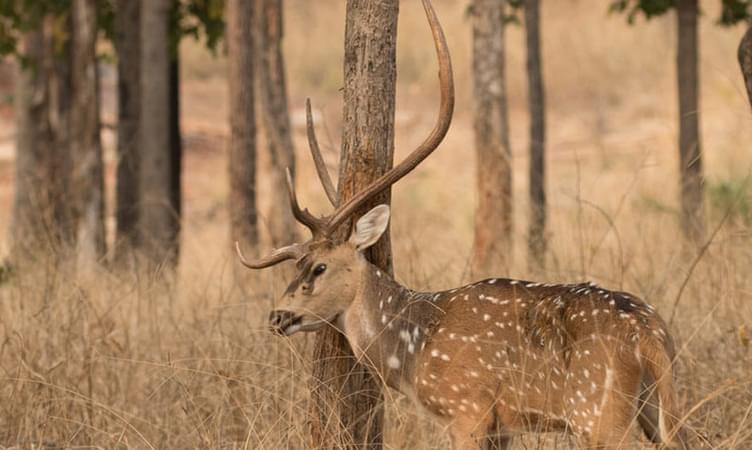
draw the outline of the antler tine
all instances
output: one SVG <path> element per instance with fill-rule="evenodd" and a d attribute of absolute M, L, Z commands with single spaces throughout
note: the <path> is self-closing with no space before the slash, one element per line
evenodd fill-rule
<path fill-rule="evenodd" d="M 293 180 L 289 166 L 286 170 L 286 177 L 290 204 L 294 217 L 311 231 L 314 236 L 320 236 L 324 231 L 324 225 L 322 220 L 315 217 L 306 209 L 301 209 L 298 203 Z"/>
<path fill-rule="evenodd" d="M 310 99 L 306 98 L 306 122 L 308 143 L 317 172 L 326 194 L 332 206 L 336 207 L 338 195 L 326 166 L 316 137 L 311 108 L 311 104 Z"/>
<path fill-rule="evenodd" d="M 260 259 L 252 261 L 247 260 L 242 252 L 239 242 L 235 241 L 235 245 L 237 254 L 242 264 L 246 267 L 252 269 L 261 269 L 272 266 L 289 259 L 297 259 L 305 254 L 305 248 L 307 244 L 299 244 L 297 243 L 282 247 L 273 251 L 270 255 Z M 291 208 L 294 216 L 298 221 L 310 229 L 314 237 L 322 235 L 323 230 L 322 220 L 318 219 L 305 209 L 300 209 L 297 199 L 290 169 L 286 167 L 286 178 Z"/>
<path fill-rule="evenodd" d="M 454 104 L 454 86 L 450 55 L 444 34 L 435 12 L 429 0 L 422 0 L 424 8 L 432 33 L 438 59 L 440 92 L 441 97 L 438 117 L 435 126 L 427 138 L 409 155 L 399 164 L 384 174 L 365 189 L 354 196 L 346 203 L 338 208 L 326 224 L 326 232 L 331 232 L 345 220 L 370 198 L 392 185 L 415 168 L 438 147 L 446 134 L 452 119 Z"/>
<path fill-rule="evenodd" d="M 236 251 L 241 263 L 246 267 L 252 269 L 261 269 L 272 266 L 289 259 L 297 259 L 304 254 L 303 253 L 301 244 L 294 244 L 279 248 L 266 257 L 253 261 L 248 261 L 245 257 L 241 249 L 238 241 L 235 242 Z"/>

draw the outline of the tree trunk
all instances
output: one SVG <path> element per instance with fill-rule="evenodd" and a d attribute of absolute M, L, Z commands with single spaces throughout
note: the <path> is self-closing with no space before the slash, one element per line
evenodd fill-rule
<path fill-rule="evenodd" d="M 286 167 L 294 174 L 295 166 L 294 150 L 289 115 L 284 60 L 282 50 L 283 28 L 283 0 L 257 0 L 258 22 L 258 71 L 263 120 L 271 168 L 267 172 L 271 182 L 270 194 L 272 198 L 268 219 L 268 224 L 272 240 L 275 247 L 286 245 L 297 240 L 296 223 L 288 204 L 286 181 Z"/>
<path fill-rule="evenodd" d="M 474 130 L 475 136 L 478 201 L 475 217 L 473 272 L 476 277 L 492 276 L 510 268 L 512 263 L 513 204 L 512 189 L 512 158 L 509 131 L 505 69 L 505 13 L 506 0 L 474 0 L 471 6 L 473 33 Z M 487 437 L 483 449 L 505 449 L 504 439 L 500 425 L 496 420 L 497 432 Z"/>
<path fill-rule="evenodd" d="M 49 91 L 47 83 L 47 69 L 45 65 L 47 48 L 43 30 L 29 31 L 23 36 L 21 53 L 29 61 L 29 65 L 20 71 L 16 87 L 15 103 L 17 132 L 15 170 L 15 192 L 12 224 L 11 229 L 11 259 L 15 265 L 31 254 L 58 244 L 54 224 L 47 183 L 48 175 L 48 160 L 52 145 L 52 133 L 48 117 L 49 101 Z"/>
<path fill-rule="evenodd" d="M 341 203 L 347 200 L 391 167 L 393 158 L 397 22 L 399 6 L 398 0 L 347 0 L 344 65 L 344 128 L 338 192 Z M 314 356 L 312 388 L 312 435 L 314 444 L 320 447 L 381 448 L 383 440 L 383 395 L 380 382 L 372 376 L 366 367 L 356 361 L 345 338 L 333 329 L 329 328 L 318 334 Z M 366 257 L 387 272 L 393 272 L 389 231 L 368 251 Z M 390 201 L 390 189 L 367 204 L 343 226 L 342 238 L 349 234 L 354 220 L 373 206 Z"/>
<path fill-rule="evenodd" d="M 73 104 L 73 78 L 72 41 L 70 37 L 73 33 L 71 16 L 62 21 L 58 18 L 48 17 L 45 22 L 46 41 L 48 46 L 46 63 L 50 97 L 48 116 L 52 134 L 52 146 L 48 158 L 48 174 L 49 178 L 46 182 L 49 187 L 51 208 L 56 231 L 52 232 L 63 246 L 69 249 L 74 245 L 76 236 L 76 214 L 74 202 L 70 197 L 74 164 L 74 156 L 71 145 L 71 112 Z M 66 33 L 66 37 L 61 37 L 60 33 Z"/>
<path fill-rule="evenodd" d="M 118 86 L 118 118 L 116 196 L 116 245 L 115 252 L 116 258 L 120 259 L 138 245 L 139 163 L 140 66 L 140 34 L 133 31 L 139 29 L 140 17 L 140 1 L 128 0 L 117 0 L 115 18 L 115 45 L 117 54 Z"/>
<path fill-rule="evenodd" d="M 243 247 L 251 247 L 255 252 L 258 241 L 256 195 L 256 131 L 254 105 L 254 76 L 253 53 L 254 49 L 253 32 L 254 2 L 242 0 L 228 0 L 226 5 L 227 23 L 228 71 L 230 107 L 229 112 L 230 131 L 229 154 L 230 194 L 229 200 L 230 228 L 231 239 L 240 242 Z"/>
<path fill-rule="evenodd" d="M 746 89 L 751 106 L 752 104 L 752 26 L 750 26 L 740 42 L 738 50 L 738 59 L 745 82 Z"/>
<path fill-rule="evenodd" d="M 525 7 L 525 25 L 527 49 L 527 65 L 529 92 L 530 130 L 530 144 L 529 189 L 531 213 L 528 236 L 529 261 L 533 267 L 540 268 L 545 264 L 546 240 L 545 232 L 546 226 L 545 158 L 545 106 L 540 43 L 540 9 L 539 0 L 526 0 Z"/>
<path fill-rule="evenodd" d="M 178 50 L 176 47 L 172 52 L 169 67 L 169 143 L 170 165 L 170 210 L 173 211 L 170 232 L 171 237 L 174 243 L 174 258 L 177 263 L 180 248 L 179 243 L 182 213 L 182 162 L 183 150 L 180 123 L 180 62 Z"/>
<path fill-rule="evenodd" d="M 699 105 L 698 36 L 698 17 L 699 11 L 698 0 L 677 0 L 678 32 L 677 65 L 679 108 L 679 151 L 681 194 L 681 223 L 685 235 L 692 240 L 700 240 L 704 233 L 703 182 L 699 122 Z"/>
<path fill-rule="evenodd" d="M 22 37 L 21 51 L 30 64 L 18 76 L 16 102 L 17 126 L 15 192 L 11 230 L 11 264 L 18 264 L 40 252 L 56 253 L 73 240 L 73 217 L 68 196 L 70 179 L 71 158 L 67 131 L 70 103 L 70 46 L 68 42 L 56 42 L 53 27 L 57 22 L 46 17 L 38 30 L 28 32 Z"/>
<path fill-rule="evenodd" d="M 475 108 L 474 115 L 478 200 L 475 218 L 475 229 L 473 271 L 476 276 L 487 276 L 511 266 L 513 221 L 511 148 L 509 137 L 505 72 L 504 32 L 505 0 L 474 0 L 472 5 L 473 41 L 473 75 Z"/>
<path fill-rule="evenodd" d="M 170 102 L 170 63 L 171 57 L 169 27 L 169 18 L 172 5 L 171 0 L 144 0 L 141 4 L 141 80 L 140 117 L 149 118 L 140 124 L 141 160 L 139 185 L 141 196 L 139 212 L 140 232 L 140 243 L 149 259 L 156 264 L 175 264 L 177 255 L 177 244 L 174 233 L 176 216 L 172 203 L 173 176 L 172 172 Z"/>
<path fill-rule="evenodd" d="M 104 216 L 104 185 L 102 151 L 100 136 L 99 103 L 99 84 L 96 55 L 97 31 L 97 13 L 96 0 L 74 0 L 72 5 L 73 35 L 72 53 L 73 57 L 73 101 L 71 113 L 71 147 L 75 163 L 73 183 L 74 204 L 76 209 L 77 236 L 76 237 L 78 262 L 87 265 L 99 262 L 103 259 L 106 250 Z"/>

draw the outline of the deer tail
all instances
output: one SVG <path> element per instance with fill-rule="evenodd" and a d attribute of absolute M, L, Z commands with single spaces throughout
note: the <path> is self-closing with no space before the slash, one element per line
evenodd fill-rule
<path fill-rule="evenodd" d="M 646 373 L 641 390 L 641 412 L 640 423 L 650 439 L 669 448 L 688 450 L 683 429 L 673 381 L 673 363 L 669 350 L 661 341 L 651 335 L 640 339 L 638 346 L 640 363 Z M 658 416 L 651 420 L 645 416 L 650 415 Z M 650 402 L 649 397 L 656 398 L 657 402 Z M 649 426 L 648 423 L 652 423 L 657 426 Z"/>

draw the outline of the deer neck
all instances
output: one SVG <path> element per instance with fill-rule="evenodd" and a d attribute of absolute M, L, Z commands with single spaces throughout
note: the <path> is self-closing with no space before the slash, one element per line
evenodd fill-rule
<path fill-rule="evenodd" d="M 397 282 L 392 277 L 375 266 L 363 260 L 359 288 L 353 302 L 344 315 L 344 330 L 355 355 L 391 387 L 407 394 L 412 393 L 415 383 L 415 367 L 416 357 L 424 348 L 427 340 L 440 319 L 441 312 L 432 301 L 434 293 L 419 293 L 406 288 Z"/>

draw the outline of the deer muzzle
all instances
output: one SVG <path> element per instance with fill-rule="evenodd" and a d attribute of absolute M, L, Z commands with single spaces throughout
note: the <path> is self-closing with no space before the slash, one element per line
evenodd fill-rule
<path fill-rule="evenodd" d="M 270 313 L 269 321 L 270 328 L 273 333 L 280 335 L 289 335 L 296 331 L 299 327 L 302 321 L 303 317 L 290 311 L 282 310 L 275 310 Z"/>

